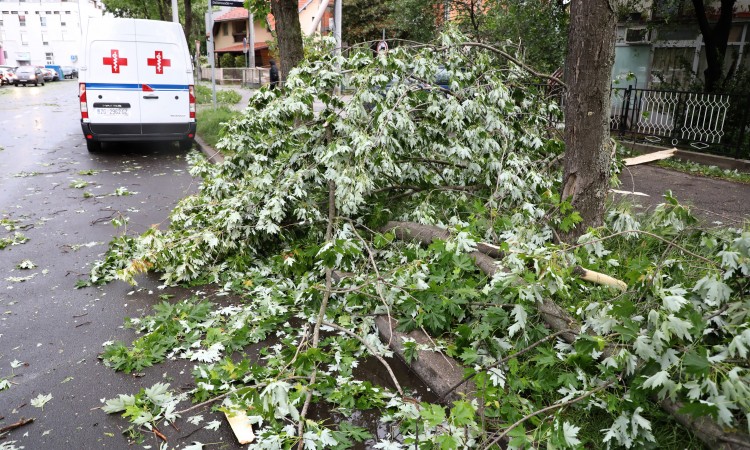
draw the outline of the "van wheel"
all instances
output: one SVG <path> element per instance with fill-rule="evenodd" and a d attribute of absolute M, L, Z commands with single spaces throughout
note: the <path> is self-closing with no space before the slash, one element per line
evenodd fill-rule
<path fill-rule="evenodd" d="M 87 147 L 88 151 L 93 153 L 102 151 L 101 150 L 101 142 L 92 140 L 86 140 Z"/>
<path fill-rule="evenodd" d="M 180 150 L 185 151 L 191 150 L 193 147 L 194 141 L 190 139 L 188 139 L 179 141 L 178 142 Z"/>

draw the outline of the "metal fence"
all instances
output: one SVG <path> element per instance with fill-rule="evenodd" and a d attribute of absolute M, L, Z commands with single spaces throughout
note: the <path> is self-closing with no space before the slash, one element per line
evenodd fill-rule
<path fill-rule="evenodd" d="M 256 68 L 218 68 L 214 69 L 215 78 L 218 84 L 233 84 L 256 88 L 269 83 L 270 81 L 269 69 L 258 67 Z M 211 68 L 200 68 L 200 76 L 201 80 L 211 80 Z"/>
<path fill-rule="evenodd" d="M 750 95 L 715 94 L 631 88 L 612 88 L 611 93 L 610 127 L 613 135 L 618 135 L 622 138 L 652 143 L 658 145 L 676 146 L 700 152 L 711 153 L 737 158 L 750 158 Z"/>

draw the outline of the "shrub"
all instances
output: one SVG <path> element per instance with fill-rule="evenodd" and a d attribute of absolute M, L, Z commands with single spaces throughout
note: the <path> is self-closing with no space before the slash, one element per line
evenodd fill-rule
<path fill-rule="evenodd" d="M 220 62 L 219 60 L 220 66 L 222 68 L 227 68 L 236 67 L 235 64 L 235 60 L 234 56 L 228 53 L 224 53 L 220 58 Z"/>

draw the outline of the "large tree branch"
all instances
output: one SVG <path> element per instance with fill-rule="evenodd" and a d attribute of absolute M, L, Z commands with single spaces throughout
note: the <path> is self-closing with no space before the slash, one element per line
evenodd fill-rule
<path fill-rule="evenodd" d="M 673 416 L 679 423 L 693 430 L 696 434 L 709 448 L 727 450 L 738 450 L 750 448 L 750 436 L 742 433 L 726 432 L 717 424 L 708 417 L 697 417 L 679 412 L 682 406 L 679 402 L 674 402 L 667 398 L 659 403 L 663 409 Z M 581 328 L 577 321 L 564 309 L 549 299 L 545 299 L 541 302 L 536 304 L 540 316 L 546 324 L 568 343 L 575 343 L 576 333 L 567 330 L 577 330 Z M 424 245 L 428 245 L 435 239 L 446 239 L 450 236 L 448 231 L 437 227 L 407 222 L 389 222 L 382 230 L 383 232 L 392 231 L 398 239 L 418 242 Z M 490 277 L 502 269 L 496 260 L 479 251 L 469 253 L 481 270 Z M 610 346 L 604 348 L 602 357 L 606 357 L 612 354 L 614 349 Z"/>

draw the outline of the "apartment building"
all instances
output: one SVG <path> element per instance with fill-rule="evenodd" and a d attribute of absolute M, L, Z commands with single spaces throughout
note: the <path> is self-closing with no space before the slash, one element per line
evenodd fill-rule
<path fill-rule="evenodd" d="M 0 65 L 9 65 L 13 66 L 30 65 L 41 66 L 49 64 L 77 66 L 84 29 L 90 17 L 103 17 L 104 7 L 100 0 L 18 0 L 12 1 L 0 0 Z"/>

